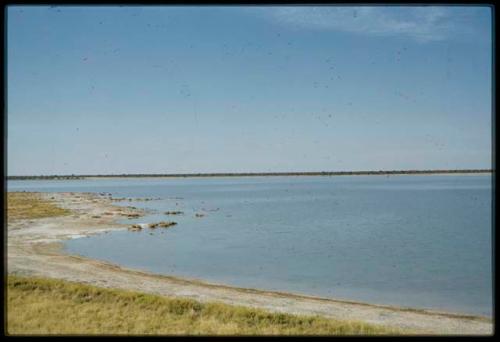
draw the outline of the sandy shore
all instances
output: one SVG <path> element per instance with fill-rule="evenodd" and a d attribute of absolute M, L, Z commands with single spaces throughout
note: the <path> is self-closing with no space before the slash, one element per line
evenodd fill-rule
<path fill-rule="evenodd" d="M 405 329 L 419 334 L 476 335 L 489 335 L 493 333 L 493 324 L 490 318 L 431 311 L 375 305 L 276 292 L 239 288 L 159 275 L 128 269 L 108 263 L 66 254 L 62 249 L 62 240 L 104 233 L 119 229 L 127 229 L 130 225 L 117 223 L 118 220 L 134 213 L 145 214 L 137 209 L 114 206 L 112 200 L 107 197 L 88 193 L 43 193 L 46 198 L 52 198 L 61 207 L 73 210 L 74 214 L 68 216 L 30 220 L 20 220 L 9 222 L 7 240 L 7 265 L 9 273 L 48 277 L 80 282 L 105 287 L 126 289 L 170 296 L 186 297 L 201 301 L 216 301 L 230 304 L 262 308 L 267 310 L 297 314 L 317 315 L 346 320 L 358 320 L 370 323 Z"/>

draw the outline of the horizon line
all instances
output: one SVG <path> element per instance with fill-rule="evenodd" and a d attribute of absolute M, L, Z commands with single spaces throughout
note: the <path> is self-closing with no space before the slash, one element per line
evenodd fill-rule
<path fill-rule="evenodd" d="M 7 175 L 7 179 L 45 178 L 78 178 L 107 177 L 205 177 L 228 176 L 294 176 L 307 175 L 311 176 L 346 175 L 361 175 L 384 174 L 407 174 L 411 173 L 418 174 L 441 173 L 492 173 L 494 169 L 431 169 L 427 170 L 392 170 L 348 171 L 299 171 L 277 172 L 215 172 L 193 173 L 138 173 L 106 174 L 73 174 L 31 175 Z"/>

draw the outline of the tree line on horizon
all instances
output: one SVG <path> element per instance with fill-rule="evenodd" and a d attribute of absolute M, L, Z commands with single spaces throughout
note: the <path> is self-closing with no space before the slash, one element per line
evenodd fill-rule
<path fill-rule="evenodd" d="M 221 176 L 225 177 L 236 176 L 328 176 L 351 175 L 381 175 L 404 174 L 426 174 L 449 173 L 477 173 L 492 172 L 492 169 L 462 169 L 460 170 L 389 170 L 367 171 L 332 171 L 310 172 L 257 172 L 235 173 L 196 173 L 186 174 L 182 173 L 172 174 L 108 174 L 86 175 L 40 175 L 18 176 L 7 176 L 7 180 L 23 180 L 38 179 L 45 180 L 49 179 L 66 180 L 84 179 L 94 177 L 102 178 L 121 177 L 212 177 Z"/>

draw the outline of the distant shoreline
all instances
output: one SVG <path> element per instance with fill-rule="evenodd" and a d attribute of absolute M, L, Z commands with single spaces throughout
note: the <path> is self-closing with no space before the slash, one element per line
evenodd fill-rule
<path fill-rule="evenodd" d="M 16 176 L 7 176 L 7 180 L 71 180 L 91 178 L 177 178 L 200 177 L 241 177 L 264 176 L 343 176 L 348 175 L 352 176 L 361 175 L 408 175 L 431 174 L 465 174 L 488 173 L 493 173 L 492 169 L 463 169 L 461 170 L 417 170 L 363 171 L 348 171 L 326 172 L 270 172 L 240 173 L 202 173 L 180 174 L 121 174 L 99 175 L 60 175 Z"/>

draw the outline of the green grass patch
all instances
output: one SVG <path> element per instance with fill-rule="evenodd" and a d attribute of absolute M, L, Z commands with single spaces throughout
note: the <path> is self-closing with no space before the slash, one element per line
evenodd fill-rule
<path fill-rule="evenodd" d="M 202 335 L 357 335 L 400 334 L 397 330 L 358 322 L 333 320 L 317 316 L 298 316 L 218 303 L 201 303 L 193 300 L 173 298 L 128 291 L 102 288 L 59 280 L 24 277 L 9 275 L 7 286 L 7 330 L 9 334 L 105 334 Z"/>
<path fill-rule="evenodd" d="M 7 205 L 6 212 L 8 220 L 15 219 L 33 219 L 66 215 L 70 214 L 70 210 L 61 208 L 54 204 L 53 201 L 42 199 L 41 194 L 32 192 L 7 192 Z"/>

